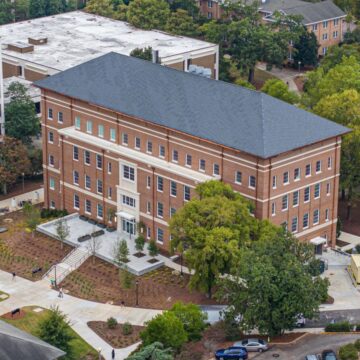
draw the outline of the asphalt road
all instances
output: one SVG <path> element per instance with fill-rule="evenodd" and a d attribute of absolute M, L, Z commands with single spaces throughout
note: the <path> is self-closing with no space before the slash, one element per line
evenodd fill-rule
<path fill-rule="evenodd" d="M 348 321 L 352 324 L 360 324 L 360 308 L 355 310 L 342 310 L 326 311 L 320 312 L 318 319 L 312 320 L 306 320 L 306 327 L 309 328 L 325 327 L 328 323 L 335 322 Z"/>
<path fill-rule="evenodd" d="M 348 334 L 350 335 L 325 335 L 309 334 L 297 342 L 296 344 L 283 346 L 275 346 L 268 351 L 257 355 L 254 359 L 259 360 L 271 360 L 275 359 L 284 360 L 304 360 L 305 356 L 309 354 L 319 354 L 326 349 L 331 349 L 335 351 L 341 346 L 354 341 L 360 339 L 360 335 Z M 274 357 L 273 354 L 278 354 L 278 357 Z"/>

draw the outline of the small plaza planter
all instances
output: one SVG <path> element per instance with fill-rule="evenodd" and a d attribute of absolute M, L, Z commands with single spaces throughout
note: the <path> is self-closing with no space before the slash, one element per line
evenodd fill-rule
<path fill-rule="evenodd" d="M 154 258 L 151 259 L 146 262 L 153 264 L 159 262 L 159 260 Z"/>
<path fill-rule="evenodd" d="M 93 237 L 97 237 L 103 235 L 105 233 L 104 230 L 99 230 L 94 232 L 90 235 Z"/>
<path fill-rule="evenodd" d="M 101 223 L 99 223 L 98 226 L 99 227 L 103 229 L 106 229 L 106 225 Z"/>
<path fill-rule="evenodd" d="M 91 237 L 88 233 L 87 235 L 84 235 L 78 238 L 78 242 L 83 242 L 91 239 Z"/>
<path fill-rule="evenodd" d="M 114 227 L 108 227 L 107 226 L 106 231 L 111 232 L 117 231 L 116 230 L 116 228 Z"/>
<path fill-rule="evenodd" d="M 80 215 L 79 218 L 80 220 L 87 221 L 89 220 L 88 217 L 84 216 L 85 215 Z"/>
<path fill-rule="evenodd" d="M 88 223 L 95 225 L 97 224 L 97 221 L 92 219 L 90 219 L 89 218 Z"/>
<path fill-rule="evenodd" d="M 137 252 L 132 255 L 138 258 L 140 258 L 146 256 L 144 253 L 140 252 Z"/>

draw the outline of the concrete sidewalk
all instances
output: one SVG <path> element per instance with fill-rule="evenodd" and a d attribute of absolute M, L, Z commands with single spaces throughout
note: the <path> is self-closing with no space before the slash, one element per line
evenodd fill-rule
<path fill-rule="evenodd" d="M 58 293 L 50 288 L 46 280 L 34 282 L 18 277 L 12 281 L 12 274 L 0 270 L 0 290 L 4 291 L 10 295 L 8 299 L 0 303 L 0 314 L 6 313 L 15 308 L 33 305 L 49 309 L 52 306 L 58 305 L 61 311 L 67 315 L 71 323 L 72 328 L 87 342 L 96 349 L 102 348 L 101 353 L 106 360 L 111 358 L 111 353 L 112 347 L 104 341 L 87 326 L 87 321 L 105 321 L 110 317 L 115 317 L 120 323 L 129 322 L 135 325 L 142 325 L 147 321 L 151 319 L 162 311 L 137 308 L 123 307 L 112 305 L 93 302 L 81 299 L 65 294 L 63 299 L 58 298 Z M 136 348 L 137 344 L 123 349 L 115 349 L 116 353 L 116 359 L 120 360 L 124 359 Z"/>

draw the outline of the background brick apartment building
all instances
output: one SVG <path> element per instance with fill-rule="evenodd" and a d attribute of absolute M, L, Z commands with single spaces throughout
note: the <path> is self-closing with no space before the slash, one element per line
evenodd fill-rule
<path fill-rule="evenodd" d="M 65 208 L 70 212 L 78 212 L 108 224 L 110 208 L 117 212 L 115 221 L 120 232 L 135 233 L 136 222 L 141 221 L 146 224 L 146 238 L 155 238 L 161 247 L 168 249 L 169 243 L 168 220 L 185 202 L 190 200 L 198 183 L 212 179 L 218 179 L 230 184 L 237 191 L 255 203 L 255 217 L 269 220 L 278 225 L 283 224 L 299 238 L 318 243 L 326 242 L 335 245 L 341 137 L 348 129 L 259 92 L 163 67 L 149 62 L 117 54 L 111 53 L 37 82 L 42 91 L 42 115 L 45 191 L 45 205 L 54 208 Z"/>
<path fill-rule="evenodd" d="M 339 44 L 343 39 L 344 34 L 346 30 L 344 23 L 346 15 L 341 9 L 334 4 L 332 0 L 327 0 L 314 3 L 301 0 L 264 0 L 260 2 L 259 11 L 261 13 L 263 21 L 268 22 L 273 21 L 273 16 L 274 12 L 279 11 L 287 15 L 299 15 L 303 18 L 302 22 L 307 29 L 315 34 L 319 45 L 318 54 L 321 56 L 325 55 L 330 46 Z M 222 8 L 224 0 L 197 0 L 201 13 L 208 18 L 213 19 L 220 19 L 223 14 Z"/>

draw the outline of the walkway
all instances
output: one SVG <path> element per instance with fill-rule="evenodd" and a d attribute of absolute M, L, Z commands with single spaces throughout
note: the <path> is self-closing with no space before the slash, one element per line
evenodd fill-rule
<path fill-rule="evenodd" d="M 106 321 L 109 317 L 113 317 L 122 323 L 127 321 L 135 325 L 142 325 L 162 311 L 137 308 L 131 308 L 93 302 L 81 299 L 65 294 L 63 299 L 58 298 L 58 292 L 49 288 L 47 279 L 36 282 L 34 282 L 18 277 L 13 281 L 11 274 L 0 270 L 0 289 L 7 292 L 10 296 L 10 298 L 0 303 L 0 314 L 6 313 L 15 308 L 33 305 L 49 309 L 51 306 L 58 305 L 60 309 L 67 315 L 71 323 L 72 328 L 86 341 L 96 349 L 101 348 L 103 357 L 107 360 L 111 358 L 111 346 L 104 341 L 91 330 L 87 325 L 87 321 Z M 124 349 L 116 349 L 116 360 L 124 360 L 135 349 L 137 345 L 132 346 Z"/>
<path fill-rule="evenodd" d="M 342 247 L 341 248 L 342 251 L 346 251 L 351 249 L 355 247 L 360 244 L 360 236 L 348 233 L 342 231 L 340 236 L 339 239 L 340 240 L 348 243 L 349 244 Z"/>

